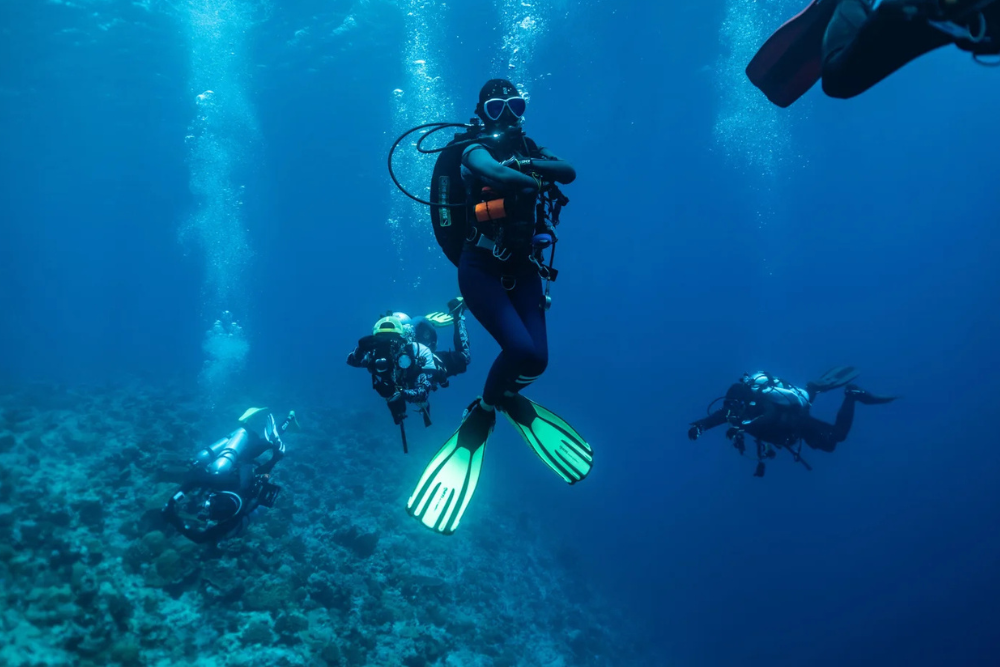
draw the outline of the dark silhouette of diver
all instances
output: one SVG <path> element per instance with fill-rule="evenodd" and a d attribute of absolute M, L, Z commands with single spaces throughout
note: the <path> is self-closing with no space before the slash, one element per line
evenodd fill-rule
<path fill-rule="evenodd" d="M 821 79 L 824 92 L 831 97 L 845 99 L 859 95 L 918 57 L 946 45 L 953 45 L 972 54 L 974 60 L 984 65 L 999 64 L 991 58 L 1000 54 L 1000 0 L 813 0 L 804 10 L 781 26 L 761 47 L 745 70 L 749 78 L 776 105 L 787 108 Z"/>
<path fill-rule="evenodd" d="M 766 373 L 745 374 L 741 381 L 732 385 L 722 399 L 723 407 L 692 423 L 687 436 L 694 441 L 706 430 L 729 423 L 730 427 L 725 434 L 742 454 L 745 449 L 744 437 L 748 434 L 756 440 L 758 464 L 755 476 L 764 476 L 764 459 L 775 457 L 774 449 L 766 445 L 788 449 L 798 461 L 805 463 L 800 457 L 802 440 L 813 449 L 831 452 L 847 438 L 853 422 L 856 402 L 868 405 L 889 403 L 896 398 L 874 395 L 851 383 L 860 373 L 851 367 L 840 367 L 829 370 L 819 381 L 808 383 L 806 389 L 799 388 L 781 379 Z M 813 417 L 808 413 L 817 394 L 845 387 L 844 399 L 833 425 Z"/>
<path fill-rule="evenodd" d="M 240 535 L 262 507 L 271 508 L 281 488 L 270 482 L 272 469 L 284 457 L 285 449 L 281 436 L 290 426 L 298 427 L 295 412 L 291 410 L 280 427 L 271 414 L 266 414 L 266 408 L 249 408 L 239 419 L 240 426 L 226 436 L 200 451 L 192 461 L 185 481 L 163 508 L 164 518 L 187 538 L 196 543 L 214 543 Z M 269 460 L 258 464 L 257 459 L 269 451 Z"/>
<path fill-rule="evenodd" d="M 822 84 L 825 94 L 837 98 L 849 98 L 860 94 L 916 58 L 938 48 L 952 44 L 977 56 L 1000 54 L 1000 3 L 962 0 L 840 0 L 824 35 Z"/>

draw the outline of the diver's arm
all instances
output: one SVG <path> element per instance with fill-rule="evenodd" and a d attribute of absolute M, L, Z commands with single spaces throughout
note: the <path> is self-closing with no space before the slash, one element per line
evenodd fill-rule
<path fill-rule="evenodd" d="M 271 447 L 271 455 L 268 461 L 258 466 L 255 471 L 258 474 L 267 474 L 272 470 L 275 465 L 284 455 L 285 448 L 282 442 L 279 442 Z"/>
<path fill-rule="evenodd" d="M 488 181 L 498 184 L 502 187 L 515 191 L 519 194 L 532 194 L 537 193 L 539 185 L 535 179 L 525 174 L 520 173 L 517 169 L 504 166 L 497 162 L 483 146 L 473 146 L 464 153 L 462 160 L 463 165 L 476 175 Z"/>
<path fill-rule="evenodd" d="M 528 159 L 525 166 L 525 161 L 521 161 L 522 170 L 539 174 L 546 181 L 568 184 L 574 181 L 576 177 L 575 169 L 569 162 L 560 159 L 544 148 L 538 151 L 544 159 Z"/>
<path fill-rule="evenodd" d="M 375 348 L 375 337 L 370 335 L 359 339 L 358 344 L 354 351 L 350 353 L 347 359 L 347 364 L 353 367 L 367 368 L 371 362 L 372 358 L 372 352 Z"/>
<path fill-rule="evenodd" d="M 726 421 L 726 409 L 719 409 L 713 413 L 699 420 L 690 423 L 692 426 L 698 428 L 700 433 L 701 432 L 723 425 Z"/>
<path fill-rule="evenodd" d="M 367 368 L 371 362 L 371 352 L 363 351 L 359 348 L 356 348 L 347 358 L 347 364 L 353 367 L 360 368 Z"/>
<path fill-rule="evenodd" d="M 454 352 L 460 354 L 466 367 L 471 363 L 471 347 L 464 315 L 464 313 L 460 313 L 454 320 L 453 345 Z"/>
<path fill-rule="evenodd" d="M 428 399 L 431 388 L 431 384 L 429 371 L 422 371 L 418 376 L 412 387 L 404 390 L 401 392 L 406 402 L 413 403 L 420 403 L 424 402 Z"/>

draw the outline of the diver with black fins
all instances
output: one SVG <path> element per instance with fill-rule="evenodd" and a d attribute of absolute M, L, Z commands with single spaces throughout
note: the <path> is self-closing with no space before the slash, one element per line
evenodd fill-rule
<path fill-rule="evenodd" d="M 407 417 L 408 404 L 413 404 L 422 415 L 425 427 L 431 424 L 429 398 L 432 391 L 449 386 L 449 378 L 465 372 L 471 361 L 471 349 L 464 316 L 464 299 L 457 298 L 449 302 L 449 312 L 433 312 L 425 316 L 411 319 L 404 313 L 391 311 L 375 323 L 372 335 L 360 339 L 356 348 L 347 357 L 347 365 L 367 369 L 371 375 L 373 388 L 386 402 L 395 423 L 400 426 L 405 453 L 407 449 L 403 420 Z M 453 324 L 454 350 L 436 353 L 437 335 L 435 328 Z"/>
<path fill-rule="evenodd" d="M 449 260 L 458 268 L 459 286 L 467 307 L 502 348 L 490 370 L 482 396 L 468 406 L 458 429 L 433 458 L 406 504 L 408 513 L 430 529 L 446 535 L 455 532 L 478 484 L 486 443 L 494 427 L 497 409 L 503 413 L 543 461 L 569 485 L 581 481 L 591 470 L 593 453 L 588 443 L 562 419 L 519 393 L 543 374 L 548 362 L 546 312 L 550 306 L 549 285 L 558 275 L 552 264 L 561 209 L 569 202 L 556 185 L 570 183 L 577 177 L 572 165 L 528 138 L 522 128 L 527 101 L 510 81 L 493 78 L 482 87 L 473 120 L 468 124 L 434 123 L 414 128 L 398 139 L 393 151 L 409 133 L 431 127 L 416 145 L 421 153 L 439 153 L 432 177 L 430 201 L 423 201 L 406 192 L 392 173 L 392 150 L 389 156 L 390 173 L 398 187 L 410 197 L 430 206 L 435 235 Z M 421 144 L 429 135 L 450 126 L 464 129 L 442 149 L 422 149 Z M 547 265 L 543 253 L 549 250 Z"/>
<path fill-rule="evenodd" d="M 821 79 L 824 92 L 831 97 L 845 99 L 861 94 L 916 58 L 943 46 L 952 45 L 970 53 L 975 61 L 985 65 L 1000 64 L 983 58 L 1000 55 L 1000 0 L 813 0 L 808 7 L 783 25 L 764 44 L 746 68 L 747 76 L 772 102 L 781 107 L 788 107 Z"/>
<path fill-rule="evenodd" d="M 751 435 L 756 441 L 757 466 L 754 476 L 763 477 L 765 469 L 764 460 L 776 457 L 775 447 L 788 449 L 795 460 L 811 470 L 810 466 L 801 456 L 802 440 L 811 448 L 832 453 L 837 445 L 846 439 L 852 426 L 856 403 L 874 405 L 892 402 L 897 398 L 874 395 L 852 383 L 861 373 L 851 366 L 834 367 L 816 381 L 807 383 L 806 389 L 799 388 L 781 379 L 763 372 L 748 374 L 729 388 L 725 396 L 712 402 L 707 417 L 691 422 L 688 438 L 696 441 L 704 431 L 728 423 L 727 437 L 742 455 L 745 451 L 745 434 Z M 833 425 L 810 416 L 809 410 L 817 395 L 837 389 L 845 387 L 844 399 Z M 724 406 L 712 413 L 711 408 L 720 399 Z"/>
<path fill-rule="evenodd" d="M 284 457 L 285 449 L 281 436 L 290 426 L 298 427 L 295 411 L 290 411 L 280 427 L 271 414 L 265 414 L 267 408 L 249 408 L 239 419 L 240 426 L 228 435 L 198 453 L 190 463 L 190 471 L 180 489 L 172 496 L 163 509 L 164 518 L 187 538 L 196 543 L 214 543 L 237 536 L 243 532 L 261 507 L 271 508 L 281 488 L 270 482 L 272 469 Z M 256 464 L 256 459 L 270 450 L 270 458 L 261 464 Z"/>

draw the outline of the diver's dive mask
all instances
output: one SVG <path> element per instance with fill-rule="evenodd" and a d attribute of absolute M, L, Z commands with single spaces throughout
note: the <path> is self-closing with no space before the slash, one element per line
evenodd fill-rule
<path fill-rule="evenodd" d="M 241 511 L 243 504 L 243 500 L 238 494 L 227 491 L 213 493 L 208 499 L 205 504 L 207 508 L 208 519 L 217 523 L 222 523 L 235 517 Z"/>
<path fill-rule="evenodd" d="M 510 110 L 511 114 L 517 119 L 521 118 L 525 112 L 526 108 L 526 101 L 522 95 L 518 95 L 507 98 L 494 98 L 488 99 L 482 103 L 483 114 L 490 120 L 495 122 L 500 119 L 505 109 Z"/>

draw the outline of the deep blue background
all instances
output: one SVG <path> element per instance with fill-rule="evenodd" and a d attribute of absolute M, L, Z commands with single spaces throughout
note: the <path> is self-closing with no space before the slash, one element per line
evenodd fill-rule
<path fill-rule="evenodd" d="M 926 56 L 854 101 L 827 100 L 816 91 L 782 115 L 792 155 L 773 177 L 761 179 L 725 160 L 712 132 L 718 110 L 721 2 L 685 7 L 629 2 L 566 4 L 543 11 L 550 28 L 536 43 L 528 130 L 542 143 L 575 162 L 580 176 L 568 193 L 550 328 L 551 365 L 530 395 L 570 419 L 593 443 L 598 460 L 590 480 L 572 489 L 559 485 L 507 428 L 499 427 L 480 493 L 540 516 L 572 565 L 614 597 L 670 665 L 1000 665 L 997 407 L 1000 384 L 997 301 L 1000 206 L 995 168 L 1000 77 L 952 49 Z M 181 375 L 193 383 L 202 360 L 203 262 L 198 250 L 178 243 L 178 230 L 192 211 L 184 137 L 195 111 L 183 17 L 121 3 L 98 10 L 27 1 L 0 6 L 0 373 L 5 380 L 83 381 L 140 373 L 155 382 Z M 254 308 L 242 316 L 252 345 L 247 382 L 274 381 L 342 405 L 378 405 L 342 358 L 381 310 L 424 312 L 440 307 L 457 289 L 453 270 L 427 249 L 428 233 L 413 232 L 413 255 L 400 258 L 391 246 L 385 154 L 392 140 L 392 88 L 407 86 L 402 13 L 386 2 L 370 4 L 347 39 L 330 38 L 350 3 L 285 2 L 249 32 L 244 54 L 253 73 L 248 89 L 261 130 L 261 164 L 247 165 L 245 217 L 256 259 L 244 281 Z M 904 396 L 890 407 L 859 407 L 852 437 L 833 454 L 811 453 L 811 474 L 780 457 L 761 481 L 715 431 L 690 444 L 686 425 L 744 371 L 766 369 L 799 384 L 842 362 L 861 367 L 866 388 Z M 450 10 L 438 67 L 464 121 L 496 53 L 503 30 L 492 7 L 465 5 Z M 435 399 L 436 425 L 411 437 L 413 477 L 480 387 L 497 346 L 474 324 L 474 365 Z M 824 395 L 815 411 L 832 419 L 838 399 Z M 293 32 L 309 25 L 311 42 L 289 46 Z M 773 211 L 762 230 L 755 219 L 761 209 Z"/>

